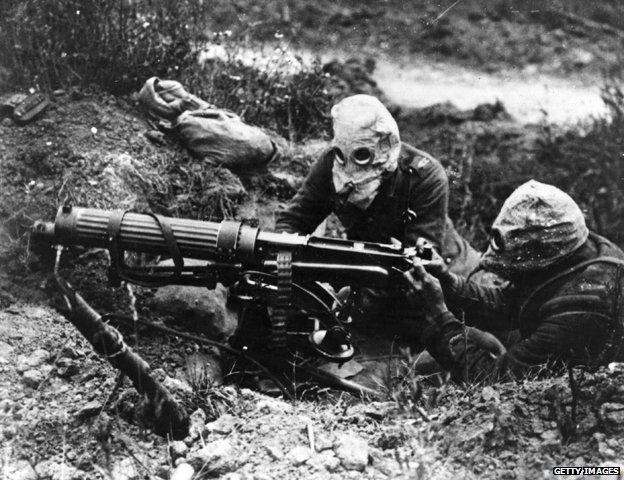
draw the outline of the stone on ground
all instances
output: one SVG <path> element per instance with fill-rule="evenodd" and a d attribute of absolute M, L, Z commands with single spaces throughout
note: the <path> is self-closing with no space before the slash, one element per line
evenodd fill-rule
<path fill-rule="evenodd" d="M 18 480 L 37 480 L 38 476 L 36 472 L 27 460 L 18 460 L 17 462 L 8 465 L 5 471 L 6 477 L 7 479 Z"/>
<path fill-rule="evenodd" d="M 116 480 L 135 480 L 140 478 L 139 472 L 137 470 L 134 459 L 129 458 L 125 458 L 121 460 L 114 463 L 112 467 L 112 477 Z"/>
<path fill-rule="evenodd" d="M 32 388 L 37 388 L 45 378 L 43 374 L 40 370 L 34 369 L 29 369 L 24 372 L 22 379 L 24 384 Z"/>
<path fill-rule="evenodd" d="M 187 462 L 198 472 L 202 471 L 214 476 L 223 475 L 237 469 L 239 464 L 239 459 L 232 444 L 227 440 L 218 440 L 213 442 L 208 443 L 203 447 L 198 450 L 190 452 L 187 456 Z"/>
<path fill-rule="evenodd" d="M 343 467 L 348 470 L 352 470 L 363 471 L 366 467 L 368 463 L 368 459 L 369 455 L 368 450 L 368 445 L 366 441 L 353 435 L 343 434 L 338 436 L 334 446 L 334 451 L 336 455 L 340 460 Z"/>
<path fill-rule="evenodd" d="M 185 457 L 189 450 L 188 446 L 182 441 L 172 441 L 169 446 L 169 450 L 173 461 L 177 460 L 178 458 Z"/>
<path fill-rule="evenodd" d="M 311 458 L 311 452 L 309 448 L 304 446 L 296 446 L 289 451 L 287 455 L 288 459 L 296 466 L 301 465 Z"/>
<path fill-rule="evenodd" d="M 227 289 L 219 283 L 216 289 L 212 290 L 202 287 L 171 285 L 159 288 L 149 304 L 156 312 L 173 317 L 176 322 L 182 323 L 192 329 L 200 331 L 215 339 L 221 340 L 226 339 L 234 333 L 238 322 L 236 313 L 227 307 Z M 201 261 L 185 259 L 185 265 L 205 265 Z M 171 261 L 160 262 L 161 267 L 173 265 Z"/>
<path fill-rule="evenodd" d="M 175 469 L 170 476 L 170 480 L 191 480 L 195 472 L 192 466 L 187 463 L 180 463 Z"/>

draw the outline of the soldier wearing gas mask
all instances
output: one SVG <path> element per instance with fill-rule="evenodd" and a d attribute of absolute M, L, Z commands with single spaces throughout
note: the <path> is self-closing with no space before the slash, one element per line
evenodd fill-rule
<path fill-rule="evenodd" d="M 624 360 L 624 252 L 610 241 L 588 230 L 581 209 L 567 194 L 553 186 L 531 180 L 517 188 L 505 202 L 493 225 L 490 245 L 480 261 L 484 270 L 495 272 L 509 282 L 503 286 L 486 285 L 449 272 L 443 261 L 437 258 L 425 266 L 416 259 L 414 269 L 405 275 L 427 318 L 426 326 L 421 329 L 421 340 L 434 358 L 458 380 L 479 381 L 522 377 L 531 373 L 559 372 L 563 366 L 596 366 Z M 459 321 L 453 312 L 462 312 L 463 321 Z M 413 320 L 422 325 L 422 312 Z"/>
<path fill-rule="evenodd" d="M 442 255 L 452 272 L 468 274 L 478 265 L 479 255 L 455 230 L 447 215 L 449 192 L 447 176 L 439 161 L 428 154 L 401 141 L 397 124 L 389 112 L 377 98 L 367 95 L 355 95 L 338 102 L 331 110 L 334 134 L 330 147 L 312 167 L 302 186 L 287 208 L 277 216 L 276 230 L 310 235 L 332 211 L 339 218 L 349 239 L 382 243 L 390 243 L 397 240 L 406 246 L 413 246 L 423 237 Z M 380 312 L 394 317 L 396 304 L 404 304 L 398 293 L 384 292 L 367 292 L 368 300 L 364 301 L 360 310 L 369 317 L 377 317 Z"/>

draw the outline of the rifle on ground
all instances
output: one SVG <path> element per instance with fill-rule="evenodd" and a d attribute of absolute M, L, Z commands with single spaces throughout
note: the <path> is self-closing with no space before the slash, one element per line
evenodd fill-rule
<path fill-rule="evenodd" d="M 215 289 L 217 281 L 230 287 L 229 296 L 240 304 L 239 325 L 246 323 L 251 315 L 257 316 L 259 306 L 266 308 L 270 325 L 268 343 L 274 352 L 284 352 L 292 344 L 305 338 L 315 353 L 330 361 L 345 362 L 354 355 L 348 328 L 350 301 L 339 302 L 333 290 L 349 285 L 355 293 L 360 288 L 386 288 L 400 286 L 402 273 L 411 268 L 413 258 L 431 259 L 431 246 L 409 247 L 266 231 L 242 221 L 228 220 L 216 222 L 164 217 L 159 215 L 65 206 L 59 209 L 55 222 L 37 222 L 33 229 L 34 239 L 51 244 L 105 248 L 109 250 L 111 259 L 108 279 L 116 286 L 121 280 L 152 287 L 174 284 L 202 286 Z M 173 266 L 127 265 L 125 251 L 149 253 L 173 258 Z M 184 257 L 206 261 L 203 265 L 184 266 Z"/>

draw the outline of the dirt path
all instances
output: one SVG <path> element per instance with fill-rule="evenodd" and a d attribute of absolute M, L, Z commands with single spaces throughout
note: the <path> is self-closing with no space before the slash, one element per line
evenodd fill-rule
<path fill-rule="evenodd" d="M 521 123 L 533 123 L 542 121 L 545 112 L 549 121 L 558 124 L 574 123 L 585 118 L 606 113 L 606 108 L 600 97 L 600 79 L 593 85 L 584 84 L 572 78 L 565 79 L 541 74 L 513 71 L 496 74 L 489 74 L 463 68 L 453 64 L 431 63 L 421 63 L 409 65 L 385 60 L 378 60 L 376 69 L 373 75 L 379 86 L 393 102 L 406 107 L 423 107 L 438 103 L 450 102 L 462 109 L 471 109 L 481 103 L 502 101 L 509 112 Z"/>
<path fill-rule="evenodd" d="M 464 110 L 472 109 L 483 103 L 493 103 L 500 99 L 515 119 L 524 124 L 542 122 L 545 113 L 549 122 L 560 124 L 573 124 L 593 116 L 605 115 L 608 111 L 600 96 L 601 77 L 593 79 L 587 75 L 564 78 L 541 73 L 530 66 L 522 70 L 510 70 L 491 74 L 450 63 L 435 62 L 430 59 L 415 57 L 392 59 L 383 54 L 368 52 L 368 56 L 376 60 L 376 68 L 372 75 L 377 84 L 392 102 L 401 106 L 421 108 L 439 103 L 449 102 Z M 335 50 L 316 52 L 301 50 L 296 51 L 286 48 L 275 51 L 266 48 L 260 51 L 241 49 L 235 55 L 246 64 L 255 64 L 262 68 L 276 68 L 287 71 L 297 71 L 302 63 L 310 64 L 318 54 L 323 64 L 337 58 L 342 61 L 352 58 L 354 54 L 347 51 Z M 208 47 L 200 61 L 216 57 L 227 58 L 227 52 L 221 47 Z"/>

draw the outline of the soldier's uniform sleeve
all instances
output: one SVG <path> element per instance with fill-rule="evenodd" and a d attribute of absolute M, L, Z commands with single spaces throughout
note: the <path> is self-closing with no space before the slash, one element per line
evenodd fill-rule
<path fill-rule="evenodd" d="M 542 320 L 535 331 L 528 337 L 510 346 L 505 353 L 497 357 L 477 342 L 474 335 L 475 331 L 469 332 L 470 328 L 463 325 L 450 313 L 445 314 L 429 327 L 426 340 L 426 345 L 429 352 L 456 380 L 481 381 L 485 380 L 496 381 L 505 378 L 520 377 L 533 370 L 537 370 L 545 366 L 554 367 L 562 365 L 562 361 L 567 360 L 584 363 L 594 361 L 591 351 L 595 355 L 604 345 L 607 335 L 606 322 L 608 318 L 600 312 L 570 310 L 549 315 Z"/>
<path fill-rule="evenodd" d="M 304 182 L 297 193 L 290 202 L 287 208 L 277 216 L 275 231 L 282 232 L 308 234 L 312 233 L 316 228 L 332 211 L 331 196 L 331 190 L 332 180 L 331 175 L 332 161 L 328 155 L 322 155 L 311 168 Z"/>
<path fill-rule="evenodd" d="M 451 273 L 452 278 L 451 282 L 442 281 L 446 303 L 453 312 L 462 312 L 465 316 L 466 323 L 473 326 L 487 330 L 515 329 L 513 312 L 517 311 L 518 305 L 517 295 L 512 286 L 505 286 L 485 285 L 473 280 L 469 280 L 459 275 Z"/>
<path fill-rule="evenodd" d="M 412 173 L 408 204 L 410 209 L 415 213 L 415 220 L 406 225 L 403 242 L 407 245 L 415 245 L 419 237 L 425 238 L 429 242 L 440 252 L 442 248 L 445 232 L 449 198 L 449 189 L 447 176 L 441 164 L 436 160 L 427 156 L 417 156 L 411 165 Z"/>

